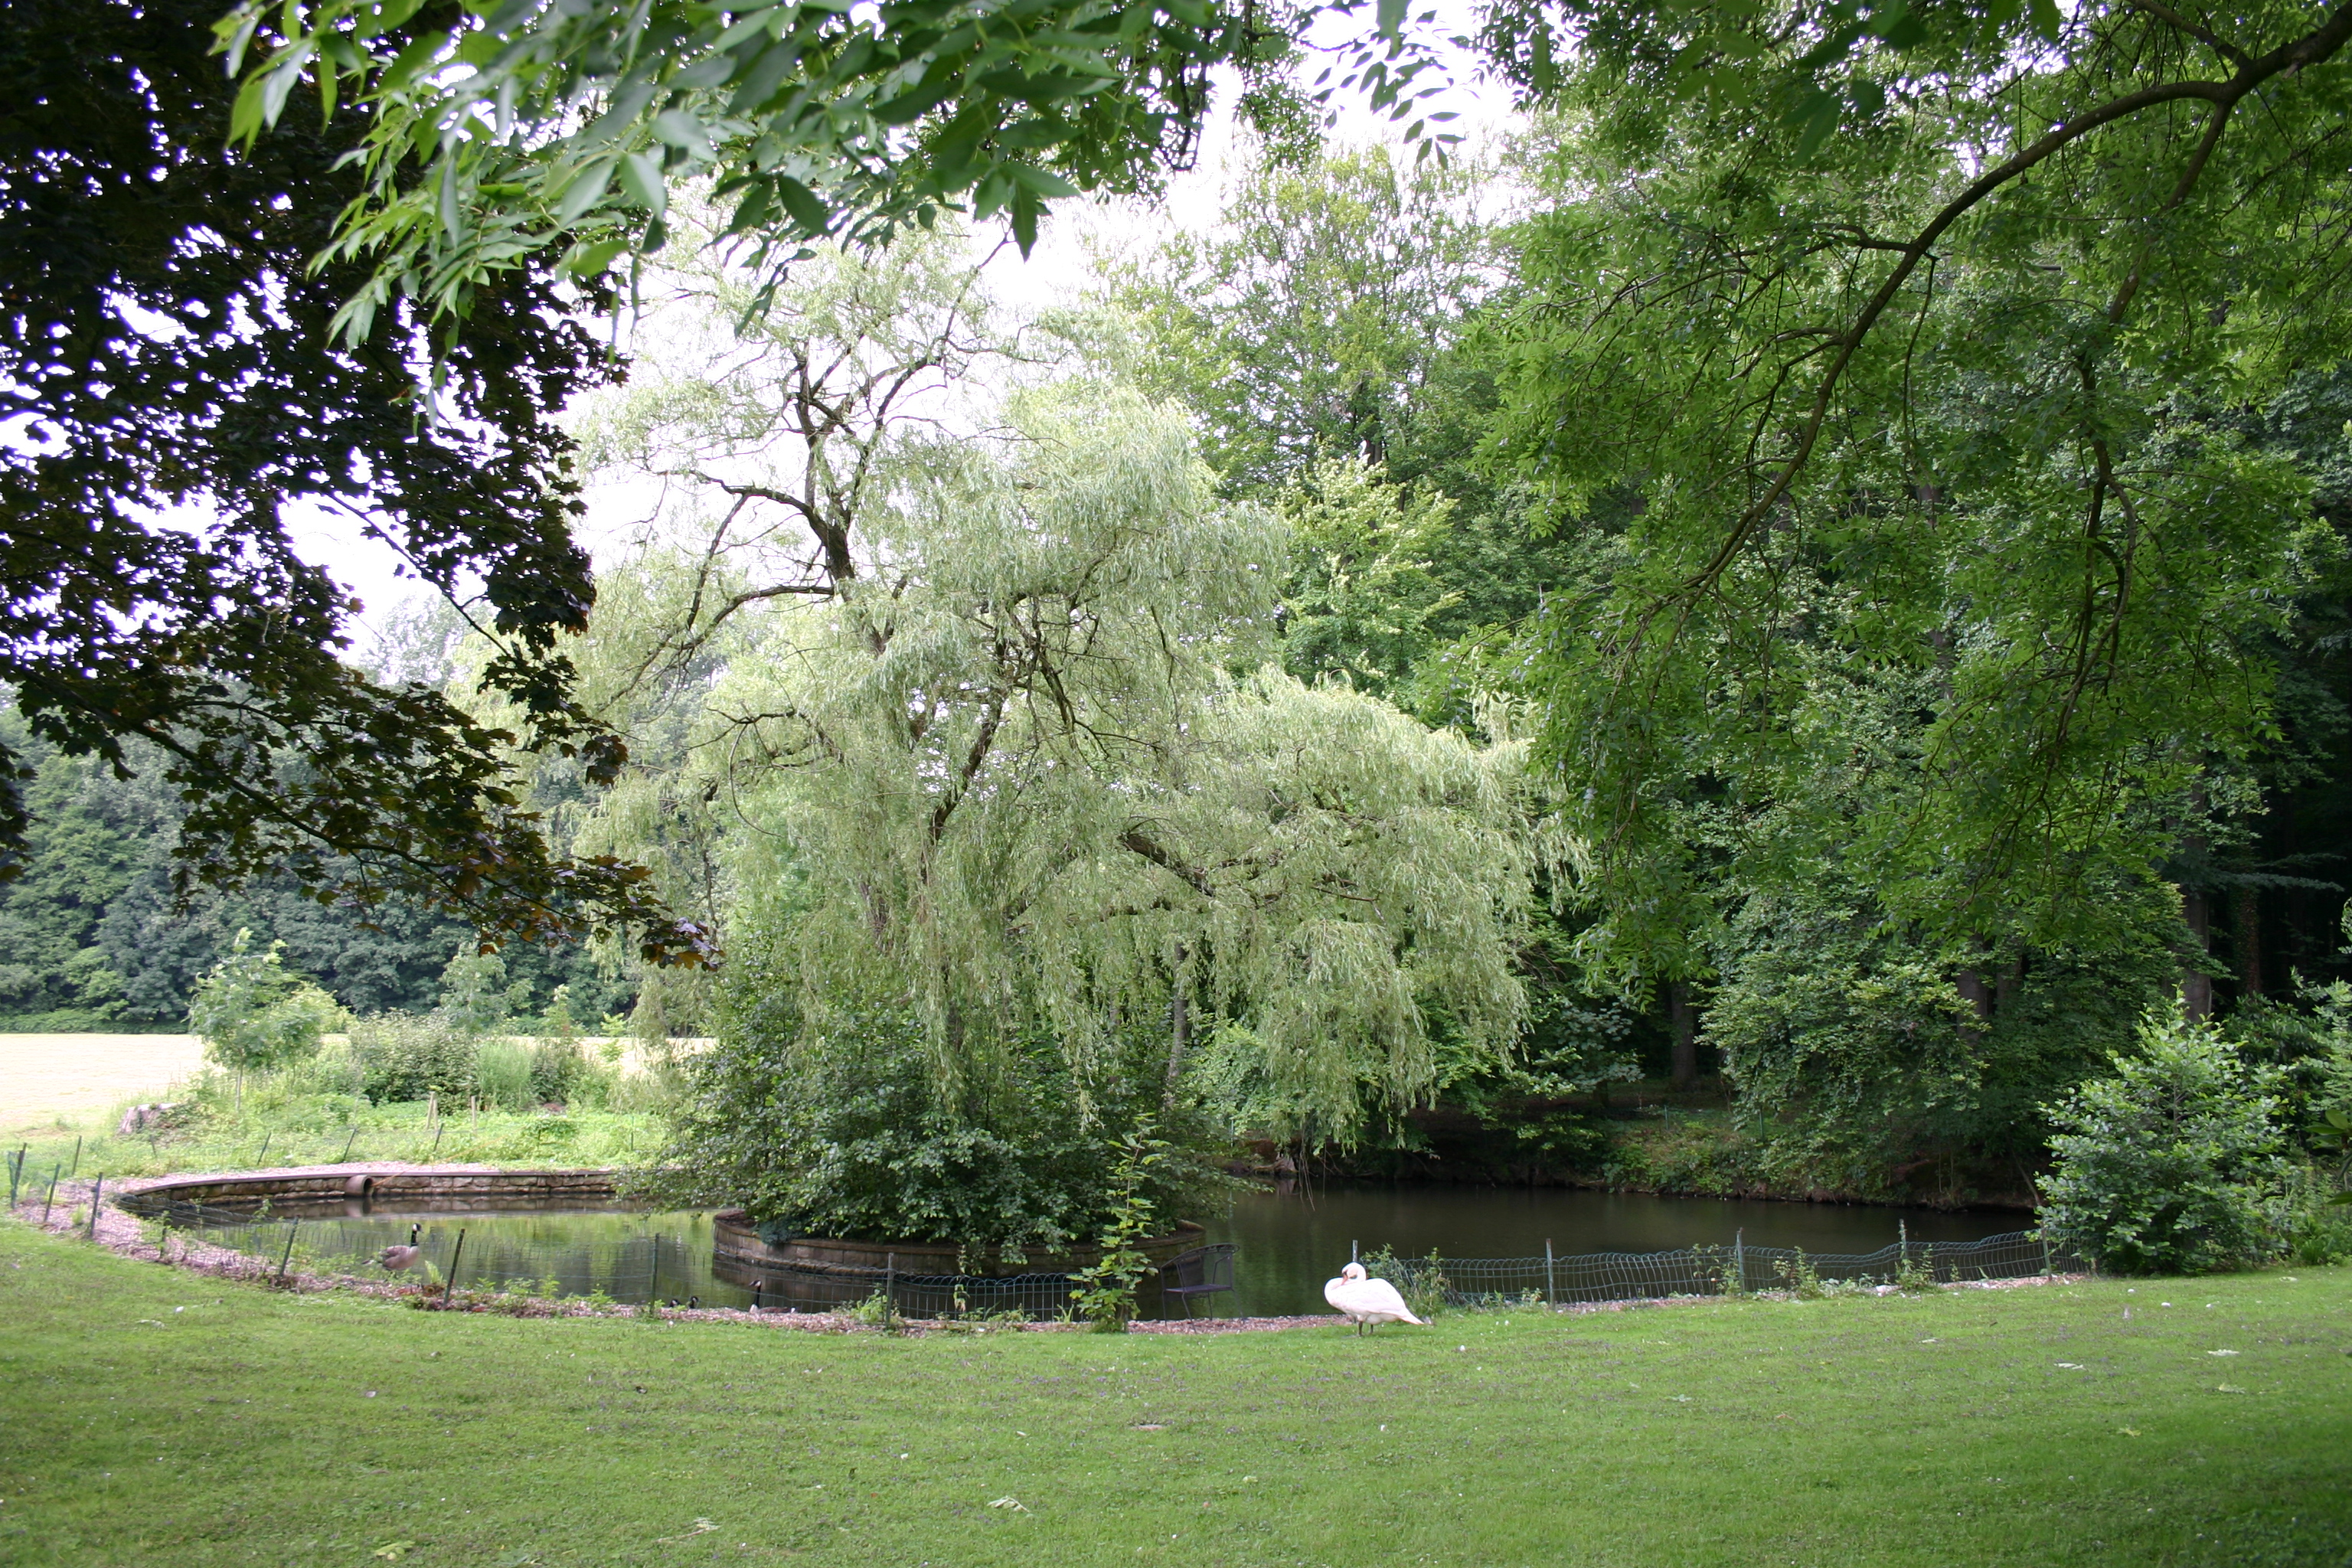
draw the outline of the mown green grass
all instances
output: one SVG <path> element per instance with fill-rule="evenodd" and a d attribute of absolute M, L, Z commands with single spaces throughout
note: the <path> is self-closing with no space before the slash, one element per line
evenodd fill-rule
<path fill-rule="evenodd" d="M 227 1287 L 0 1223 L 0 1560 L 10 1563 L 592 1564 L 793 1562 L 954 1565 L 1800 1563 L 2341 1564 L 2352 1543 L 2352 1271 L 1961 1292 L 1916 1299 L 1748 1301 L 1556 1317 L 1461 1315 L 1360 1341 L 1338 1329 L 1208 1337 L 1020 1333 L 903 1338 L 631 1321 L 517 1321 Z"/>

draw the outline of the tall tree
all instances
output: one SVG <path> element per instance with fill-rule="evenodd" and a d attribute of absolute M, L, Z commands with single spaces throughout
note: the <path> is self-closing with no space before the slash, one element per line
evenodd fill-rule
<path fill-rule="evenodd" d="M 1528 785 L 1516 742 L 1476 745 L 1344 689 L 1311 690 L 1276 673 L 1234 680 L 1263 653 L 1286 534 L 1274 512 L 1217 500 L 1177 413 L 1111 386 L 1062 380 L 958 410 L 969 384 L 1020 368 L 949 239 L 862 258 L 835 253 L 798 277 L 737 343 L 724 289 L 702 310 L 713 339 L 677 321 L 641 383 L 590 413 L 587 449 L 623 471 L 667 477 L 666 550 L 643 563 L 657 616 L 609 648 L 629 668 L 688 647 L 718 659 L 668 795 L 702 802 L 726 827 L 736 924 L 799 978 L 803 1012 L 896 987 L 915 1005 L 942 1074 L 978 1072 L 997 1047 L 1045 1033 L 1081 1066 L 1131 1048 L 1146 1017 L 1171 1086 L 1221 1028 L 1328 1131 L 1348 1131 L 1371 1104 L 1408 1100 L 1431 1082 L 1436 1034 L 1491 1057 L 1512 1043 L 1525 1003 L 1511 962 L 1528 899 Z"/>
<path fill-rule="evenodd" d="M 306 504 L 341 511 L 403 552 L 422 579 L 452 595 L 478 584 L 483 626 L 500 645 L 486 678 L 515 700 L 533 742 L 576 752 L 593 773 L 618 766 L 618 746 L 567 700 L 560 637 L 582 626 L 593 593 L 568 529 L 577 503 L 557 467 L 567 444 L 546 412 L 614 371 L 542 265 L 522 262 L 476 292 L 463 331 L 445 335 L 431 409 L 417 401 L 418 317 L 394 310 L 338 348 L 326 327 L 367 269 L 312 265 L 363 179 L 340 157 L 373 122 L 352 107 L 229 150 L 234 88 L 210 53 L 213 7 L 172 0 L 68 5 L 36 0 L 0 16 L 0 64 L 17 90 L 0 125 L 0 368 L 12 437 L 0 451 L 0 676 L 34 735 L 68 754 L 94 755 L 119 771 L 152 756 L 189 805 L 179 837 L 182 889 L 283 870 L 323 898 L 373 904 L 394 891 L 436 902 L 490 929 L 529 935 L 625 925 L 658 954 L 694 957 L 698 938 L 644 896 L 637 869 L 614 862 L 560 862 L 510 791 L 503 742 L 430 689 L 375 683 L 342 662 L 347 598 L 290 546 L 286 513 Z M 16 752 L 0 752 L 0 875 L 21 868 L 27 825 Z"/>
<path fill-rule="evenodd" d="M 1851 852 L 1874 859 L 1885 910 L 1961 937 L 2016 922 L 2054 942 L 2123 941 L 2112 878 L 2147 879 L 2236 786 L 2269 725 L 2271 666 L 2250 654 L 2335 542 L 2309 510 L 2309 476 L 2284 455 L 2250 447 L 2225 414 L 2276 397 L 2296 364 L 2333 362 L 2347 346 L 2330 288 L 2345 254 L 2328 214 L 2346 195 L 2339 158 L 2352 11 L 2253 5 L 2200 20 L 2136 4 L 2046 12 L 1787 5 L 1739 12 L 1706 6 L 1570 7 L 1573 53 L 1552 39 L 1558 10 L 1496 14 L 1529 92 L 1559 102 L 1553 210 L 1529 226 L 1501 449 L 1550 486 L 1564 519 L 1631 489 L 1643 506 L 1591 596 L 1559 602 L 1543 652 L 1552 756 L 1592 786 L 1584 814 L 1623 912 L 1654 907 L 1653 874 L 1679 859 L 1672 803 L 1689 784 L 1752 789 L 1780 767 L 1869 764 L 1823 747 L 1857 681 L 1910 682 L 1926 713 L 1913 788 L 1891 793 L 1851 824 Z"/>

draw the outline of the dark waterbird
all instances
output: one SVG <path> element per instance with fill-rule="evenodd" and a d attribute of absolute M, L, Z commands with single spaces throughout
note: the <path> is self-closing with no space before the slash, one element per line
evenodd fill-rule
<path fill-rule="evenodd" d="M 379 1256 L 381 1264 L 387 1271 L 401 1271 L 408 1269 L 416 1263 L 421 1254 L 418 1238 L 422 1225 L 412 1225 L 409 1244 L 386 1246 Z"/>

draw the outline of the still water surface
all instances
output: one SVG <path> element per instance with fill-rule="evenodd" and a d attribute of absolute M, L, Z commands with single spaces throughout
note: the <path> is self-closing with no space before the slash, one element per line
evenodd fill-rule
<path fill-rule="evenodd" d="M 2032 1226 L 2032 1215 L 2006 1211 L 1958 1211 L 1653 1196 L 1559 1188 L 1531 1189 L 1396 1184 L 1348 1184 L 1253 1195 L 1237 1204 L 1229 1218 L 1211 1225 L 1212 1238 L 1237 1243 L 1234 1312 L 1256 1316 L 1326 1310 L 1322 1285 L 1349 1259 L 1351 1245 L 1367 1253 L 1389 1245 L 1398 1255 L 1494 1258 L 1540 1256 L 1548 1240 L 1557 1253 L 1656 1252 L 1706 1243 L 1729 1243 L 1741 1232 L 1747 1245 L 1802 1247 L 1812 1253 L 1865 1253 L 1895 1242 L 1901 1223 L 1914 1240 L 1969 1241 Z"/>
<path fill-rule="evenodd" d="M 1479 1258 L 1541 1255 L 1548 1240 L 1558 1254 L 1661 1251 L 1704 1243 L 1728 1243 L 1739 1233 L 1750 1246 L 1801 1247 L 1814 1253 L 1864 1253 L 1893 1242 L 1901 1223 L 1914 1240 L 1966 1241 L 2031 1226 L 2031 1215 L 2009 1211 L 1945 1211 L 1633 1195 L 1575 1190 L 1349 1184 L 1250 1194 L 1209 1227 L 1211 1239 L 1236 1243 L 1236 1290 L 1219 1303 L 1219 1315 L 1272 1315 L 1324 1311 L 1321 1287 L 1357 1249 Z M 601 1209 L 407 1213 L 382 1205 L 364 1215 L 305 1218 L 296 1239 L 304 1256 L 319 1260 L 370 1258 L 384 1246 L 407 1241 L 411 1224 L 421 1224 L 424 1256 L 446 1275 L 456 1265 L 460 1285 L 490 1287 L 551 1280 L 560 1294 L 584 1295 L 596 1289 L 623 1302 L 695 1297 L 705 1306 L 749 1306 L 751 1292 L 713 1277 L 709 1214 Z M 456 1255 L 459 1229 L 465 1232 L 462 1259 Z"/>

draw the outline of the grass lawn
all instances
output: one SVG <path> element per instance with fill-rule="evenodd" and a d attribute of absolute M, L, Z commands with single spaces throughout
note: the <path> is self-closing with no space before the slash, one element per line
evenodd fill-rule
<path fill-rule="evenodd" d="M 438 1315 L 336 1296 L 294 1298 L 140 1264 L 0 1221 L 0 1561 L 9 1563 L 646 1564 L 768 1563 L 947 1565 L 1798 1563 L 2343 1564 L 2352 1553 L 2352 1269 L 1805 1302 L 1728 1302 L 1557 1317 L 1459 1315 L 1359 1341 L 1339 1329 L 1205 1337 L 1039 1333 L 831 1336 L 750 1326 Z"/>

